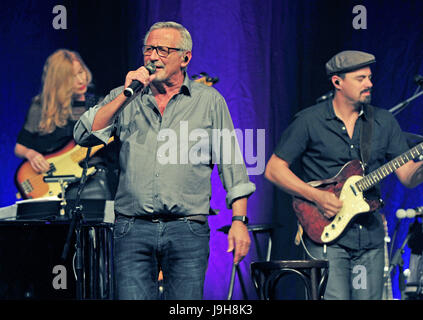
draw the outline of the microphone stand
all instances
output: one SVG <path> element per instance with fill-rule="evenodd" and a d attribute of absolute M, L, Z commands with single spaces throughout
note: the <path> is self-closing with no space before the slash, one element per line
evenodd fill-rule
<path fill-rule="evenodd" d="M 43 181 L 47 183 L 59 183 L 61 188 L 61 201 L 60 205 L 61 207 L 58 219 L 63 220 L 67 218 L 65 210 L 67 205 L 65 190 L 68 185 L 68 183 L 74 182 L 78 179 L 73 175 L 57 175 L 55 176 L 47 176 L 43 178 Z"/>
<path fill-rule="evenodd" d="M 391 262 L 392 258 L 392 255 L 395 242 L 398 231 L 401 221 L 401 219 L 399 218 L 396 223 L 396 225 L 393 233 L 393 237 L 391 243 L 391 245 L 389 251 L 389 259 Z"/>
<path fill-rule="evenodd" d="M 411 235 L 412 234 L 408 233 L 400 248 L 396 251 L 391 261 L 388 272 L 385 274 L 387 275 L 384 280 L 384 283 L 386 283 L 393 269 L 398 265 L 400 271 L 398 277 L 399 284 L 399 288 L 401 293 L 401 299 L 403 295 L 403 291 L 405 290 L 405 279 L 402 268 L 403 270 L 404 260 L 402 259 L 402 255 L 404 252 L 404 248 L 408 242 Z"/>
<path fill-rule="evenodd" d="M 403 299 L 404 291 L 406 287 L 405 278 L 403 271 L 404 259 L 403 261 L 402 256 L 404 252 L 404 248 L 407 244 L 412 235 L 412 225 L 409 229 L 408 233 L 401 246 L 395 253 L 391 261 L 389 269 L 385 276 L 384 283 L 386 283 L 394 267 L 398 265 L 399 269 L 398 282 L 399 280 L 399 287 L 401 294 L 401 299 Z M 417 217 L 413 223 L 413 225 L 417 223 L 418 223 L 417 219 Z"/>
<path fill-rule="evenodd" d="M 65 245 L 64 246 L 61 258 L 64 262 L 67 257 L 73 232 L 75 231 L 76 239 L 75 247 L 76 249 L 76 260 L 75 264 L 76 282 L 76 300 L 82 300 L 83 296 L 83 263 L 81 230 L 82 212 L 83 208 L 81 202 L 81 194 L 86 183 L 87 179 L 88 158 L 89 158 L 91 151 L 91 147 L 89 147 L 85 158 L 83 162 L 83 169 L 81 179 L 78 188 L 75 202 L 74 207 L 71 212 L 72 212 L 72 219 L 69 228 Z"/>
<path fill-rule="evenodd" d="M 400 103 L 390 109 L 389 111 L 394 115 L 398 114 L 400 112 L 407 107 L 408 104 L 415 99 L 423 94 L 423 91 L 420 91 L 420 87 L 419 85 L 414 94 L 414 95 Z"/>

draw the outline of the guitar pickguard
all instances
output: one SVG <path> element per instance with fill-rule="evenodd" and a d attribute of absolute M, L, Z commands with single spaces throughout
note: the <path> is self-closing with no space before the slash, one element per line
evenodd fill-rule
<path fill-rule="evenodd" d="M 323 230 L 321 237 L 321 241 L 325 243 L 331 242 L 341 235 L 341 234 L 345 229 L 350 221 L 356 216 L 361 213 L 370 211 L 370 206 L 363 197 L 363 193 L 359 191 L 355 185 L 356 182 L 362 178 L 362 176 L 352 176 L 347 179 L 342 188 L 339 198 L 343 203 L 343 207 L 333 219 Z"/>

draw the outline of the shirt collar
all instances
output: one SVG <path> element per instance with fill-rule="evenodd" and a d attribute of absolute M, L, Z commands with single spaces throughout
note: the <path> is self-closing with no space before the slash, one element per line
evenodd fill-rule
<path fill-rule="evenodd" d="M 326 105 L 325 116 L 327 120 L 337 119 L 337 117 L 334 111 L 333 104 L 333 99 L 328 99 L 325 101 Z M 361 109 L 359 113 L 359 117 L 363 116 L 366 120 L 368 117 L 368 112 L 365 104 L 361 104 Z"/>
<path fill-rule="evenodd" d="M 191 80 L 190 80 L 188 75 L 186 71 L 184 73 L 184 80 L 180 90 L 180 93 L 191 96 Z"/>
<path fill-rule="evenodd" d="M 179 92 L 188 96 L 191 96 L 191 81 L 186 71 L 184 71 L 184 80 L 182 84 Z M 146 94 L 151 95 L 152 93 L 150 86 L 146 86 L 148 87 L 144 88 L 142 94 Z"/>

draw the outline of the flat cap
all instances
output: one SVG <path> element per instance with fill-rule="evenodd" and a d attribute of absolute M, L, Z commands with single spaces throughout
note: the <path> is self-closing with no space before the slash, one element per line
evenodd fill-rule
<path fill-rule="evenodd" d="M 364 67 L 376 62 L 375 56 L 371 54 L 360 51 L 348 50 L 339 53 L 332 57 L 326 64 L 326 71 L 328 76 L 331 76 L 335 74 L 350 72 Z"/>

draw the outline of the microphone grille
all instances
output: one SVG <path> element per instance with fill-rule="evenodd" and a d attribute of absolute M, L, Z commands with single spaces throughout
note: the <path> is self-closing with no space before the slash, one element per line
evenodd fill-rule
<path fill-rule="evenodd" d="M 413 209 L 407 209 L 406 212 L 406 216 L 409 218 L 411 218 L 415 217 L 416 213 L 417 212 Z"/>
<path fill-rule="evenodd" d="M 146 66 L 145 64 L 145 67 L 148 71 L 150 75 L 154 73 L 155 73 L 156 69 L 156 67 L 153 63 L 149 62 Z"/>
<path fill-rule="evenodd" d="M 399 219 L 405 218 L 406 216 L 406 211 L 403 209 L 398 209 L 396 212 L 396 217 Z"/>

